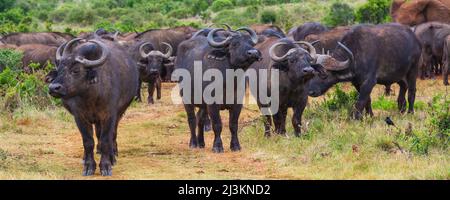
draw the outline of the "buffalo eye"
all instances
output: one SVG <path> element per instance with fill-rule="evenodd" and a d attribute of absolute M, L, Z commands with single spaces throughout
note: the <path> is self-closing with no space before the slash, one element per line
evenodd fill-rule
<path fill-rule="evenodd" d="M 78 68 L 74 69 L 72 69 L 71 72 L 72 74 L 76 75 L 80 73 L 80 69 Z"/>

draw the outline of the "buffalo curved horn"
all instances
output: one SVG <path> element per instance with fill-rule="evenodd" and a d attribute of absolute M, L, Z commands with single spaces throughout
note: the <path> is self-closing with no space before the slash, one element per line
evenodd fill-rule
<path fill-rule="evenodd" d="M 251 37 L 253 43 L 256 44 L 258 43 L 258 37 L 256 33 L 256 32 L 251 29 L 247 27 L 242 27 L 240 28 L 239 28 L 235 31 L 237 32 L 243 30 L 241 31 L 245 31 L 249 33 Z"/>
<path fill-rule="evenodd" d="M 149 56 L 149 54 L 145 53 L 144 47 L 148 45 L 152 45 L 151 44 L 150 42 L 146 42 L 142 44 L 141 44 L 139 48 L 139 52 L 142 58 L 145 58 Z"/>
<path fill-rule="evenodd" d="M 232 38 L 232 36 L 231 35 L 227 37 L 224 41 L 220 42 L 218 42 L 214 41 L 214 34 L 219 31 L 225 31 L 224 29 L 220 28 L 216 29 L 214 29 L 208 33 L 207 40 L 210 46 L 217 48 L 220 48 L 225 46 L 228 45 Z"/>
<path fill-rule="evenodd" d="M 297 44 L 302 44 L 307 46 L 308 50 L 309 53 L 311 57 L 315 60 L 317 59 L 317 54 L 316 50 L 311 43 L 303 41 L 299 41 L 297 42 L 293 42 Z"/>
<path fill-rule="evenodd" d="M 76 61 L 84 65 L 86 66 L 84 67 L 90 67 L 97 66 L 103 64 L 106 60 L 109 54 L 109 51 L 105 44 L 102 43 L 102 42 L 94 40 L 89 40 L 88 42 L 94 43 L 100 47 L 102 52 L 102 54 L 100 58 L 96 60 L 89 60 L 85 58 L 81 57 L 79 57 L 75 58 Z"/>
<path fill-rule="evenodd" d="M 62 57 L 67 57 L 67 55 L 71 52 L 72 48 L 75 43 L 80 41 L 84 39 L 81 38 L 76 38 L 68 42 L 62 50 Z"/>
<path fill-rule="evenodd" d="M 163 42 L 161 43 L 168 47 L 168 49 L 166 53 L 164 55 L 165 58 L 170 58 L 173 52 L 173 48 L 169 43 Z"/>
<path fill-rule="evenodd" d="M 204 32 L 204 31 L 208 29 L 202 29 L 194 33 L 194 35 L 190 38 L 194 38 L 198 36 Z"/>
<path fill-rule="evenodd" d="M 68 42 L 66 42 L 64 43 L 57 48 L 56 55 L 56 59 L 57 61 L 61 60 L 63 55 L 63 51 Z"/>
<path fill-rule="evenodd" d="M 347 53 L 349 58 L 345 61 L 337 61 L 336 59 L 329 55 L 319 55 L 317 63 L 320 63 L 326 69 L 330 71 L 341 71 L 347 69 L 350 65 L 350 63 L 354 61 L 354 56 L 350 49 L 348 49 L 345 45 L 340 42 L 338 42 L 338 46 L 344 49 L 346 53 Z"/>
<path fill-rule="evenodd" d="M 287 43 L 283 42 L 279 42 L 275 44 L 269 49 L 269 55 L 272 60 L 276 62 L 281 62 L 286 60 L 289 55 L 296 51 L 296 49 L 295 48 L 291 49 L 284 55 L 280 57 L 276 55 L 275 50 L 278 46 L 285 45 L 287 45 Z"/>

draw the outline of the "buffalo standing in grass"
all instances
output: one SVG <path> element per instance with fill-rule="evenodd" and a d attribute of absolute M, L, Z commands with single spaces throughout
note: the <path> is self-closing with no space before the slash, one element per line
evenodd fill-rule
<path fill-rule="evenodd" d="M 265 125 L 265 136 L 269 137 L 271 133 L 272 119 L 275 126 L 275 132 L 279 134 L 286 134 L 286 127 L 285 129 L 286 117 L 288 108 L 292 108 L 294 112 L 292 119 L 292 123 L 295 132 L 295 136 L 300 136 L 301 132 L 301 120 L 303 112 L 307 104 L 308 94 L 307 83 L 315 74 L 319 74 L 323 79 L 326 74 L 325 70 L 320 65 L 316 65 L 313 58 L 316 57 L 316 51 L 312 45 L 306 42 L 296 42 L 299 44 L 306 45 L 306 50 L 289 39 L 279 39 L 276 37 L 272 37 L 257 45 L 256 48 L 262 52 L 263 57 L 262 61 L 256 62 L 249 67 L 258 71 L 258 79 L 261 79 L 260 70 L 268 70 L 271 75 L 275 69 L 279 71 L 279 88 L 275 89 L 279 91 L 279 106 L 277 112 L 266 116 Z M 258 102 L 259 108 L 267 106 L 261 103 L 260 98 L 258 98 L 258 94 L 254 94 Z M 267 92 L 271 91 L 270 87 L 273 87 L 274 84 L 267 84 Z M 270 76 L 267 76 L 267 82 L 271 81 Z"/>
<path fill-rule="evenodd" d="M 447 48 L 446 44 L 450 35 L 450 25 L 442 23 L 436 22 L 430 22 L 419 25 L 415 29 L 415 33 L 418 38 L 422 44 L 422 60 L 423 58 L 422 67 L 422 72 L 421 76 L 423 77 L 423 73 L 433 75 L 432 66 L 439 64 L 443 65 L 444 84 L 448 85 L 448 77 L 447 79 L 448 68 L 445 64 L 448 54 Z M 437 68 L 435 71 L 436 72 L 440 71 Z M 436 64 L 433 60 L 437 61 Z"/>
<path fill-rule="evenodd" d="M 174 56 L 173 58 L 172 55 L 173 49 L 171 45 L 167 43 L 162 43 L 168 47 L 165 53 L 157 50 L 154 50 L 153 45 L 149 42 L 145 42 L 138 45 L 139 56 L 137 64 L 139 69 L 140 79 L 138 94 L 138 100 L 141 100 L 140 90 L 142 82 L 148 82 L 148 104 L 154 104 L 153 94 L 156 88 L 157 94 L 157 99 L 161 99 L 161 77 L 165 77 L 166 71 L 169 65 L 173 65 Z"/>
<path fill-rule="evenodd" d="M 421 52 L 421 47 L 420 43 L 414 34 L 408 27 L 397 24 L 387 24 L 383 25 L 360 25 L 353 28 L 350 32 L 345 35 L 332 55 L 318 55 L 315 62 L 322 65 L 328 72 L 328 77 L 324 80 L 319 78 L 315 78 L 310 82 L 309 95 L 315 97 L 322 95 L 330 88 L 338 82 L 351 82 L 359 92 L 359 96 L 353 114 L 354 119 L 361 119 L 364 108 L 369 115 L 373 115 L 370 96 L 373 88 L 376 84 L 390 85 L 394 83 L 398 83 L 400 87 L 398 99 L 398 106 L 401 112 L 406 111 L 406 104 L 405 95 L 408 90 L 409 113 L 413 113 L 416 90 L 416 80 Z"/>
<path fill-rule="evenodd" d="M 257 36 L 255 32 L 248 28 L 240 28 L 235 31 L 220 29 L 214 29 L 209 32 L 207 37 L 200 33 L 196 34 L 193 38 L 183 42 L 179 45 L 175 67 L 177 69 L 184 69 L 190 73 L 191 80 L 188 84 L 194 85 L 194 79 L 202 79 L 202 77 L 194 77 L 194 61 L 198 60 L 202 62 L 202 68 L 203 72 L 210 69 L 217 70 L 220 72 L 223 78 L 225 88 L 227 77 L 225 71 L 228 69 L 236 70 L 237 69 L 246 69 L 255 61 L 261 58 L 260 52 L 253 47 L 257 42 Z M 221 137 L 222 127 L 222 123 L 219 111 L 225 109 L 229 110 L 230 116 L 229 125 L 231 133 L 231 140 L 230 147 L 232 151 L 239 151 L 241 148 L 239 142 L 237 133 L 238 129 L 238 121 L 242 106 L 236 98 L 237 92 L 236 87 L 233 92 L 235 99 L 234 103 L 230 104 L 225 104 L 226 100 L 224 94 L 215 94 L 224 97 L 223 104 L 215 103 L 206 103 L 204 98 L 201 96 L 201 102 L 194 102 L 194 90 L 203 92 L 206 86 L 213 81 L 202 80 L 202 88 L 191 88 L 190 92 L 192 96 L 187 96 L 183 97 L 184 105 L 188 118 L 189 128 L 190 126 L 191 137 L 189 146 L 192 148 L 204 148 L 205 145 L 203 133 L 204 119 L 206 114 L 208 113 L 212 123 L 212 127 L 215 135 L 213 146 L 213 152 L 220 153 L 224 151 Z M 225 32 L 226 38 L 219 37 L 215 37 L 216 32 Z M 197 106 L 199 110 L 196 117 L 195 109 Z M 181 95 L 189 93 L 186 91 L 181 91 Z M 196 133 L 196 126 L 198 126 L 198 136 Z M 191 102 L 186 102 L 186 98 Z M 240 31 L 247 32 L 242 34 Z"/>
<path fill-rule="evenodd" d="M 118 152 L 116 138 L 117 140 L 117 128 L 121 118 L 135 96 L 138 85 L 138 73 L 136 65 L 127 55 L 124 49 L 112 42 L 105 40 L 91 40 L 87 41 L 79 38 L 71 41 L 57 52 L 58 65 L 57 70 L 50 73 L 48 79 L 51 83 L 49 86 L 49 91 L 51 95 L 57 98 L 61 98 L 64 106 L 74 117 L 82 136 L 84 149 L 84 164 L 83 175 L 86 176 L 94 175 L 96 168 L 96 163 L 94 159 L 94 148 L 93 127 L 95 127 L 95 132 L 98 139 L 97 149 L 101 155 L 101 159 L 99 164 L 101 175 L 106 176 L 112 175 L 112 167 L 115 163 Z"/>

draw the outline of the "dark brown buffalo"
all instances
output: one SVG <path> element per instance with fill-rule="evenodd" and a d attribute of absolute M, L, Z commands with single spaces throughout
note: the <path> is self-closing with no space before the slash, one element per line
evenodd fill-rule
<path fill-rule="evenodd" d="M 74 38 L 73 37 L 73 36 L 69 34 L 62 33 L 56 32 L 42 32 L 40 33 L 13 33 L 6 35 L 1 38 L 1 41 L 5 44 L 9 44 L 19 46 L 29 44 L 41 44 L 51 46 L 59 46 L 68 41 Z"/>
<path fill-rule="evenodd" d="M 157 94 L 157 100 L 161 99 L 161 78 L 166 76 L 168 65 L 173 66 L 174 57 L 172 57 L 173 48 L 168 43 L 164 43 L 161 45 L 166 45 L 167 50 L 163 52 L 154 49 L 154 45 L 149 42 L 145 42 L 138 45 L 138 54 L 137 63 L 139 71 L 140 77 L 139 89 L 138 96 L 138 100 L 141 101 L 140 89 L 142 82 L 148 82 L 148 104 L 154 104 L 153 96 L 156 88 Z"/>
<path fill-rule="evenodd" d="M 322 33 L 328 31 L 328 28 L 325 26 L 317 22 L 308 22 L 296 28 L 291 29 L 288 35 L 288 36 L 296 41 L 303 41 L 309 35 L 313 34 L 317 34 Z"/>
<path fill-rule="evenodd" d="M 257 33 L 257 35 L 274 36 L 276 36 L 280 38 L 282 38 L 286 37 L 286 36 L 283 30 L 279 27 L 275 25 L 271 24 L 255 24 L 249 27 Z"/>
<path fill-rule="evenodd" d="M 422 23 L 435 21 L 437 22 L 450 23 L 450 0 L 416 0 L 412 1 L 400 0 L 394 0 L 391 7 L 391 14 L 392 18 L 395 22 L 411 26 L 415 26 Z"/>
<path fill-rule="evenodd" d="M 303 112 L 307 104 L 308 94 L 307 83 L 316 73 L 320 73 L 322 77 L 326 74 L 324 69 L 319 65 L 314 65 L 314 59 L 316 52 L 314 48 L 311 44 L 304 42 L 297 42 L 298 44 L 305 45 L 308 51 L 304 49 L 291 40 L 286 38 L 282 39 L 276 37 L 272 37 L 255 46 L 262 54 L 263 59 L 252 64 L 249 68 L 257 71 L 258 77 L 258 84 L 261 77 L 261 70 L 269 70 L 271 75 L 275 69 L 279 72 L 279 88 L 276 88 L 279 92 L 278 110 L 275 112 L 271 110 L 272 115 L 267 115 L 264 124 L 266 137 L 270 136 L 271 132 L 272 120 L 275 125 L 275 132 L 282 135 L 286 134 L 286 119 L 288 107 L 293 109 L 292 124 L 294 128 L 295 136 L 299 137 L 301 133 L 301 120 Z M 259 108 L 268 106 L 263 104 L 257 94 L 253 94 L 257 100 Z M 272 84 L 267 84 L 267 91 L 271 91 Z M 267 82 L 272 81 L 268 76 Z"/>
<path fill-rule="evenodd" d="M 334 50 L 338 43 L 351 28 L 352 27 L 347 26 L 343 26 L 341 27 L 337 27 L 328 31 L 317 34 L 313 34 L 309 35 L 305 38 L 305 41 L 312 43 L 315 48 L 317 52 L 322 52 L 322 54 L 330 53 Z"/>
<path fill-rule="evenodd" d="M 38 44 L 26 44 L 28 45 L 23 45 L 15 49 L 23 53 L 23 55 L 22 62 L 24 71 L 30 73 L 33 71 L 30 66 L 31 63 L 39 64 L 39 69 L 45 68 L 48 64 L 49 63 L 53 65 L 55 65 L 55 63 L 57 47 Z"/>
<path fill-rule="evenodd" d="M 201 31 L 190 39 L 183 42 L 179 45 L 179 49 L 175 63 L 176 70 L 186 71 L 190 74 L 191 80 L 179 84 L 185 84 L 194 85 L 194 80 L 200 80 L 201 88 L 195 88 L 191 87 L 189 96 L 187 91 L 182 91 L 181 93 L 188 120 L 191 136 L 189 146 L 192 148 L 205 148 L 204 135 L 204 120 L 206 115 L 209 114 L 215 136 L 213 146 L 213 152 L 220 153 L 224 152 L 221 136 L 223 126 L 219 110 L 228 109 L 230 114 L 229 126 L 231 134 L 230 150 L 238 152 L 241 148 L 239 142 L 237 133 L 238 129 L 238 121 L 242 107 L 242 103 L 235 99 L 234 103 L 226 104 L 225 98 L 222 104 L 218 103 L 207 103 L 201 94 L 200 102 L 196 102 L 196 98 L 194 98 L 195 91 L 204 91 L 205 87 L 211 83 L 211 81 L 202 80 L 199 74 L 194 75 L 194 61 L 202 61 L 202 66 L 201 70 L 205 71 L 212 69 L 221 73 L 225 86 L 227 78 L 226 69 L 236 69 L 246 70 L 253 62 L 261 58 L 260 52 L 254 48 L 258 40 L 255 32 L 248 28 L 241 28 L 235 31 L 220 29 L 214 29 L 208 32 L 207 37 L 203 36 L 205 32 Z M 226 32 L 227 37 L 216 36 L 216 32 Z M 237 97 L 237 88 L 233 92 L 234 96 Z M 197 106 L 199 110 L 196 117 L 195 109 Z M 224 94 L 216 94 L 221 98 Z M 198 136 L 196 133 L 197 128 Z M 242 31 L 247 33 L 239 32 Z"/>
<path fill-rule="evenodd" d="M 383 25 L 359 25 L 355 27 L 345 35 L 332 55 L 318 55 L 315 62 L 322 65 L 328 72 L 328 77 L 324 80 L 315 77 L 310 83 L 309 90 L 309 95 L 315 97 L 322 95 L 335 84 L 339 82 L 351 82 L 355 87 L 359 93 L 358 99 L 353 112 L 353 117 L 357 119 L 361 119 L 364 108 L 369 115 L 373 115 L 370 95 L 374 86 L 377 84 L 390 85 L 394 83 L 398 83 L 400 87 L 398 99 L 398 107 L 401 112 L 406 112 L 406 104 L 405 95 L 408 90 L 409 113 L 413 113 L 416 90 L 416 80 L 421 52 L 421 44 L 409 27 L 397 24 L 387 24 Z"/>
<path fill-rule="evenodd" d="M 125 50 L 114 42 L 106 40 L 85 40 L 78 38 L 69 42 L 57 52 L 58 65 L 56 71 L 51 72 L 48 76 L 50 94 L 57 98 L 61 98 L 64 106 L 74 117 L 79 130 L 81 132 L 84 149 L 83 175 L 86 176 L 94 175 L 96 168 L 96 163 L 94 157 L 94 146 L 93 129 L 95 126 L 95 132 L 98 139 L 97 150 L 101 155 L 100 164 L 99 164 L 101 175 L 106 176 L 112 176 L 112 167 L 115 163 L 118 152 L 116 138 L 117 140 L 117 128 L 120 120 L 136 94 L 138 85 L 138 72 L 135 63 L 130 59 Z"/>
<path fill-rule="evenodd" d="M 149 42 L 153 44 L 155 49 L 160 51 L 164 51 L 166 49 L 162 42 L 170 44 L 174 48 L 171 56 L 176 55 L 178 46 L 180 43 L 188 39 L 190 39 L 197 30 L 191 27 L 187 26 L 183 26 L 181 27 L 172 28 L 166 29 L 154 29 L 148 30 L 139 34 L 135 36 L 135 40 L 145 41 Z"/>
<path fill-rule="evenodd" d="M 415 34 L 422 44 L 422 67 L 421 65 L 422 72 L 421 76 L 424 77 L 423 73 L 432 75 L 433 77 L 433 72 L 432 67 L 444 63 L 444 59 L 446 55 L 444 53 L 445 47 L 445 43 L 448 36 L 450 36 L 450 25 L 438 22 L 430 22 L 419 25 L 415 29 Z M 436 60 L 438 62 L 432 62 Z M 446 83 L 445 80 L 444 78 L 444 83 Z"/>

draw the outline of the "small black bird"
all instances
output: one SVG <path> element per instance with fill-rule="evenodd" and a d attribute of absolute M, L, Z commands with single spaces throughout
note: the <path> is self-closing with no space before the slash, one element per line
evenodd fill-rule
<path fill-rule="evenodd" d="M 390 117 L 386 117 L 385 121 L 388 126 L 392 126 L 396 127 L 396 126 L 393 121 L 392 121 Z"/>

